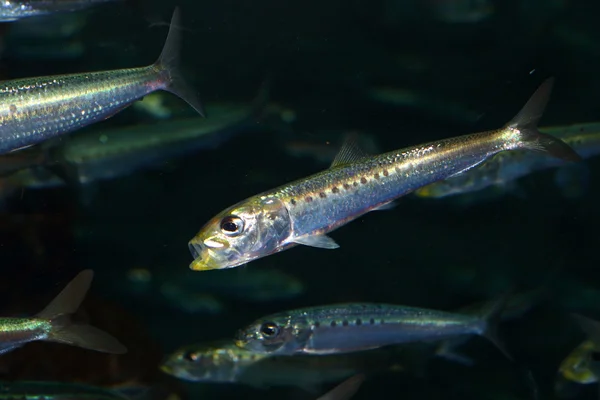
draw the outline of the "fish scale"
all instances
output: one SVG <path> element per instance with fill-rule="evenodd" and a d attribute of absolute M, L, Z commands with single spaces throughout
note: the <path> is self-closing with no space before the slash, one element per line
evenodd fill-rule
<path fill-rule="evenodd" d="M 294 236 L 298 237 L 315 232 L 332 230 L 367 212 L 410 192 L 421 185 L 437 181 L 446 176 L 458 173 L 473 166 L 479 159 L 484 159 L 502 149 L 515 133 L 511 131 L 496 130 L 468 136 L 460 140 L 453 138 L 446 141 L 425 144 L 406 149 L 400 152 L 394 151 L 348 165 L 344 165 L 327 170 L 308 178 L 297 181 L 275 190 L 273 194 L 264 196 L 266 198 L 271 196 L 284 201 L 294 223 Z M 473 151 L 474 143 L 480 143 L 480 152 Z M 466 153 L 465 147 L 469 148 L 470 154 Z"/>
<path fill-rule="evenodd" d="M 44 78 L 32 83 L 28 80 L 11 82 L 11 86 L 5 86 L 0 93 L 0 152 L 31 145 L 33 139 L 36 143 L 66 132 L 70 132 L 110 117 L 127 106 L 133 101 L 161 88 L 166 87 L 163 73 L 157 73 L 154 67 L 99 72 L 83 75 L 78 74 Z"/>

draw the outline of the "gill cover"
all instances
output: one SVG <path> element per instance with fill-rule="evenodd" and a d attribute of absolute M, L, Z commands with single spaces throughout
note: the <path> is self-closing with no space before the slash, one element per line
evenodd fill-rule
<path fill-rule="evenodd" d="M 231 207 L 222 212 L 207 223 L 189 243 L 190 251 L 195 259 L 189 267 L 193 270 L 206 270 L 232 268 L 282 250 L 286 239 L 290 236 L 292 227 L 288 211 L 282 201 L 274 197 L 262 196 L 256 196 Z"/>

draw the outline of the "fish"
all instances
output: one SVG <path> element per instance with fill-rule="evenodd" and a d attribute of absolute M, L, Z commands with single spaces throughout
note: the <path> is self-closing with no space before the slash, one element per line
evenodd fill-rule
<path fill-rule="evenodd" d="M 222 302 L 213 295 L 206 293 L 190 291 L 186 291 L 179 287 L 170 283 L 163 283 L 160 287 L 160 293 L 168 303 L 183 311 L 193 314 L 199 313 L 210 314 L 219 314 L 224 312 L 226 308 Z"/>
<path fill-rule="evenodd" d="M 600 375 L 600 322 L 591 319 L 578 314 L 572 314 L 572 316 L 586 334 L 588 338 L 575 348 L 561 363 L 559 367 L 559 373 L 564 379 L 581 384 L 589 384 L 598 382 Z"/>
<path fill-rule="evenodd" d="M 84 270 L 77 275 L 44 309 L 33 317 L 25 318 L 0 318 L 0 354 L 5 354 L 33 341 L 44 341 L 61 343 L 96 351 L 114 354 L 124 354 L 128 350 L 118 340 L 106 333 L 90 325 L 73 323 L 70 316 L 76 312 L 84 298 L 91 284 L 93 277 L 93 270 Z"/>
<path fill-rule="evenodd" d="M 469 108 L 465 105 L 442 98 L 439 93 L 432 94 L 415 91 L 405 88 L 385 86 L 374 86 L 368 88 L 366 94 L 369 99 L 381 104 L 417 111 L 415 112 L 425 114 L 430 118 L 438 118 L 447 121 L 464 124 L 468 123 L 472 124 L 481 119 L 482 113 Z"/>
<path fill-rule="evenodd" d="M 0 6 L 0 22 L 7 22 L 16 21 L 23 18 L 52 14 L 60 12 L 70 12 L 79 10 L 103 3 L 114 2 L 119 0 L 32 0 L 3 0 Z"/>
<path fill-rule="evenodd" d="M 494 13 L 494 2 L 490 0 L 427 0 L 426 3 L 432 12 L 435 18 L 443 22 L 452 24 L 477 23 L 490 18 Z"/>
<path fill-rule="evenodd" d="M 277 355 L 288 355 L 303 354 L 316 355 L 348 353 L 407 343 L 435 341 L 462 335 L 477 335 L 484 336 L 493 343 L 510 359 L 512 359 L 496 335 L 496 324 L 500 317 L 506 300 L 506 295 L 481 315 L 459 314 L 441 311 L 396 305 L 371 303 L 346 303 L 298 309 L 275 314 L 258 319 L 237 332 L 235 342 L 237 346 L 253 352 Z"/>
<path fill-rule="evenodd" d="M 303 283 L 297 278 L 291 275 L 275 269 L 265 270 L 231 270 L 230 273 L 202 274 L 202 279 L 198 279 L 198 275 L 191 271 L 168 268 L 152 272 L 142 268 L 134 268 L 127 271 L 123 279 L 117 279 L 118 283 L 113 286 L 122 295 L 129 298 L 133 295 L 145 304 L 151 304 L 158 301 L 162 303 L 166 302 L 175 308 L 190 313 L 199 313 L 218 314 L 226 311 L 231 300 L 259 303 L 277 300 L 288 300 L 301 295 L 305 290 Z"/>
<path fill-rule="evenodd" d="M 187 87 L 178 73 L 180 37 L 178 30 L 180 15 L 179 9 L 174 10 L 170 29 L 163 50 L 157 62 L 146 67 L 28 78 L 5 81 L 0 83 L 0 154 L 28 147 L 106 119 L 114 115 L 144 96 L 158 90 L 168 91 L 183 99 L 201 115 L 204 115 L 202 106 L 194 94 Z"/>
<path fill-rule="evenodd" d="M 166 357 L 160 368 L 164 373 L 186 381 L 194 382 L 239 384 L 264 389 L 275 387 L 298 387 L 311 392 L 317 391 L 321 385 L 347 378 L 359 373 L 373 374 L 385 371 L 403 371 L 402 363 L 397 360 L 400 351 L 381 350 L 369 351 L 358 354 L 330 355 L 317 357 L 309 356 L 272 356 L 268 354 L 252 352 L 238 347 L 230 340 L 219 340 L 210 342 L 181 347 Z"/>
<path fill-rule="evenodd" d="M 276 104 L 268 104 L 266 89 L 262 89 L 251 104 L 225 103 L 217 103 L 207 108 L 212 117 L 207 119 L 196 117 L 183 118 L 158 122 L 150 124 L 138 124 L 110 129 L 95 129 L 75 135 L 64 142 L 60 138 L 44 143 L 43 147 L 55 165 L 51 170 L 72 185 L 87 184 L 101 180 L 113 179 L 150 166 L 202 150 L 215 148 L 237 134 L 244 132 L 253 132 L 257 127 L 256 121 L 264 116 L 276 114 L 281 110 Z"/>
<path fill-rule="evenodd" d="M 463 173 L 438 182 L 433 183 L 418 189 L 414 193 L 417 197 L 426 198 L 438 198 L 475 192 L 492 186 L 510 188 L 513 181 L 537 171 L 557 167 L 562 164 L 554 158 L 538 153 L 516 150 L 516 151 L 499 153 L 481 165 Z M 541 131 L 560 139 L 576 151 L 581 158 L 587 159 L 600 154 L 600 123 L 595 122 L 554 127 L 548 127 L 540 128 Z"/>
<path fill-rule="evenodd" d="M 319 397 L 317 400 L 346 400 L 351 398 L 358 390 L 365 379 L 365 374 L 358 374 L 350 378 L 349 378 L 340 384 L 324 395 Z"/>
<path fill-rule="evenodd" d="M 97 400 L 127 400 L 127 397 L 115 391 L 93 386 L 75 383 L 54 382 L 46 381 L 22 381 L 0 382 L 0 400 L 72 400 L 76 399 Z"/>
<path fill-rule="evenodd" d="M 48 161 L 48 155 L 38 148 L 31 148 L 16 152 L 4 154 L 0 154 L 0 178 L 9 176 L 19 171 L 31 168 L 36 168 L 46 164 Z"/>
<path fill-rule="evenodd" d="M 508 150 L 523 149 L 545 152 L 567 161 L 579 161 L 580 157 L 564 142 L 538 131 L 537 125 L 550 95 L 553 79 L 549 79 L 542 84 L 517 115 L 500 129 L 466 135 L 410 147 L 375 156 L 365 155 L 350 139 L 341 149 L 329 169 L 248 198 L 224 210 L 208 221 L 187 244 L 194 260 L 190 265 L 191 270 L 202 271 L 237 267 L 257 259 L 274 254 L 298 245 L 303 245 L 334 250 L 340 246 L 326 234 L 371 211 L 391 208 L 396 199 L 426 185 L 466 171 L 480 164 L 499 152 Z"/>
<path fill-rule="evenodd" d="M 38 146 L 16 152 L 0 155 L 0 198 L 7 197 L 19 189 L 29 189 L 40 190 L 67 186 L 82 190 L 75 193 L 81 198 L 87 198 L 85 188 L 100 181 L 119 178 L 140 170 L 160 166 L 168 161 L 197 151 L 214 149 L 233 136 L 241 133 L 260 132 L 266 129 L 276 129 L 277 121 L 284 109 L 276 103 L 257 102 L 258 98 L 251 104 L 223 103 L 208 104 L 207 109 L 212 118 L 189 117 L 159 122 L 121 126 L 109 129 L 103 128 L 94 128 L 80 132 L 66 140 L 59 137 L 48 141 Z M 6 160 L 8 170 L 13 169 L 18 171 L 2 179 L 2 159 Z M 30 168 L 25 169 L 27 157 L 16 155 L 25 153 L 31 156 Z M 17 160 L 24 160 L 22 166 Z M 259 119 L 262 123 L 256 124 Z"/>
<path fill-rule="evenodd" d="M 190 293 L 205 292 L 221 297 L 227 297 L 249 302 L 266 302 L 278 300 L 292 299 L 302 294 L 305 290 L 305 286 L 299 279 L 292 275 L 276 269 L 271 269 L 263 271 L 232 270 L 227 273 L 208 274 L 204 275 L 199 279 L 197 274 L 187 270 L 191 274 L 175 274 L 159 279 L 163 282 L 180 289 L 180 291 Z"/>
<path fill-rule="evenodd" d="M 598 382 L 598 378 L 590 367 L 591 354 L 600 351 L 596 346 L 592 340 L 585 340 L 578 345 L 561 363 L 559 367 L 559 373 L 564 379 L 581 384 L 589 384 Z"/>

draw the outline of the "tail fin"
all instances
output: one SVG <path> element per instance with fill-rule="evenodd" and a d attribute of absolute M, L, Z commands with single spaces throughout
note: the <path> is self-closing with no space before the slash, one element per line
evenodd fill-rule
<path fill-rule="evenodd" d="M 52 329 L 48 336 L 47 341 L 62 343 L 102 352 L 117 354 L 123 354 L 128 350 L 116 339 L 104 332 L 91 326 L 82 324 L 73 324 L 69 316 L 76 312 L 85 297 L 93 279 L 93 271 L 89 270 L 84 270 L 77 275 L 49 304 L 46 308 L 36 315 L 37 318 L 47 319 L 52 322 Z"/>
<path fill-rule="evenodd" d="M 515 360 L 506 348 L 504 344 L 500 339 L 497 332 L 498 322 L 501 320 L 503 312 L 508 301 L 513 294 L 514 290 L 512 288 L 489 307 L 487 312 L 484 313 L 483 318 L 486 323 L 486 329 L 483 334 L 486 338 L 496 345 L 505 356 L 517 367 L 517 371 L 520 377 L 524 380 L 524 384 L 530 392 L 532 399 L 537 400 L 539 399 L 539 391 L 537 383 L 530 369 Z"/>
<path fill-rule="evenodd" d="M 181 36 L 179 31 L 181 28 L 180 22 L 181 20 L 178 6 L 174 11 L 171 21 L 168 35 L 161 54 L 159 58 L 155 64 L 160 70 L 167 71 L 169 77 L 169 81 L 166 90 L 176 95 L 185 101 L 198 112 L 201 116 L 205 116 L 204 110 L 201 103 L 196 94 L 191 91 L 181 76 L 179 68 L 180 60 Z"/>
<path fill-rule="evenodd" d="M 496 301 L 490 305 L 487 309 L 483 311 L 482 319 L 485 321 L 485 329 L 482 335 L 485 337 L 495 345 L 509 360 L 513 361 L 513 358 L 506 348 L 498 335 L 498 325 L 502 317 L 502 314 L 509 299 L 512 294 L 512 290 L 509 290 Z"/>
<path fill-rule="evenodd" d="M 572 148 L 561 140 L 547 134 L 541 133 L 538 129 L 537 125 L 542 116 L 552 90 L 554 78 L 549 78 L 540 86 L 517 115 L 504 126 L 506 128 L 520 131 L 521 136 L 520 141 L 520 147 L 536 151 L 545 152 L 555 157 L 568 161 L 581 161 L 582 159 Z"/>

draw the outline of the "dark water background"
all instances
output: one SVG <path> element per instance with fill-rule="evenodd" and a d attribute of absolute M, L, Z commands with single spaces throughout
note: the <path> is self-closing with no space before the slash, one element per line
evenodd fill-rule
<path fill-rule="evenodd" d="M 600 317 L 598 260 L 600 179 L 598 160 L 587 161 L 591 172 L 585 195 L 571 200 L 559 194 L 550 171 L 525 178 L 525 196 L 507 196 L 460 205 L 455 201 L 402 198 L 395 210 L 368 214 L 331 235 L 342 247 L 333 251 L 300 247 L 250 263 L 242 269 L 280 269 L 299 277 L 308 288 L 300 298 L 257 305 L 236 300 L 226 313 L 215 315 L 189 314 L 160 303 L 141 301 L 118 288 L 130 268 L 166 271 L 186 270 L 192 259 L 186 243 L 210 217 L 236 201 L 324 168 L 309 159 L 294 159 L 282 149 L 279 132 L 255 132 L 234 138 L 217 149 L 194 154 L 151 169 L 93 185 L 93 199 L 85 206 L 73 189 L 26 190 L 8 199 L 0 219 L 0 253 L 3 266 L 0 282 L 0 309 L 4 314 L 38 312 L 80 269 L 91 268 L 97 274 L 85 309 L 95 323 L 121 339 L 131 350 L 120 365 L 143 382 L 170 381 L 156 369 L 161 358 L 181 345 L 233 336 L 235 330 L 263 315 L 292 308 L 346 301 L 384 302 L 448 310 L 496 297 L 512 285 L 525 290 L 545 285 L 561 293 L 559 300 L 547 302 L 522 318 L 502 325 L 501 332 L 514 356 L 533 370 L 542 398 L 555 398 L 553 387 L 558 364 L 585 336 L 567 315 L 575 310 L 596 319 Z M 267 74 L 272 80 L 271 98 L 295 111 L 294 136 L 325 141 L 333 131 L 360 130 L 375 137 L 382 151 L 499 126 L 511 118 L 545 77 L 556 76 L 556 86 L 542 122 L 543 126 L 597 121 L 600 110 L 597 96 L 600 91 L 599 3 L 568 1 L 496 1 L 494 15 L 477 23 L 455 24 L 436 20 L 424 4 L 416 1 L 305 1 L 299 2 L 180 1 L 184 27 L 184 73 L 204 102 L 250 100 Z M 86 53 L 76 59 L 33 62 L 8 54 L 1 62 L 5 78 L 110 69 L 150 64 L 158 56 L 167 31 L 166 26 L 150 26 L 151 22 L 168 22 L 175 3 L 167 1 L 146 1 L 141 7 L 106 6 L 93 9 L 81 34 Z M 355 399 L 516 399 L 530 396 L 512 365 L 484 339 L 474 338 L 464 350 L 478 362 L 471 368 L 434 359 L 424 377 L 395 373 L 368 378 Z M 105 356 L 59 345 L 34 343 L 1 359 L 8 379 L 66 379 L 70 376 L 92 383 L 104 383 L 102 375 L 112 367 Z M 468 122 L 423 108 L 386 105 L 368 99 L 366 89 L 373 85 L 401 87 L 475 110 L 481 118 Z M 242 386 L 199 384 L 183 388 L 194 398 L 316 398 L 297 389 L 260 390 Z M 129 109 L 103 124 L 107 127 L 136 122 L 137 115 Z M 576 398 L 597 396 L 594 385 L 585 388 Z M 193 112 L 182 102 L 182 112 Z"/>

